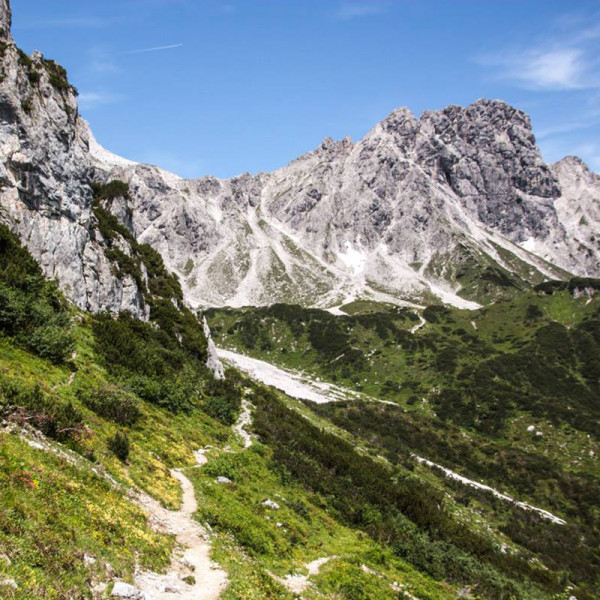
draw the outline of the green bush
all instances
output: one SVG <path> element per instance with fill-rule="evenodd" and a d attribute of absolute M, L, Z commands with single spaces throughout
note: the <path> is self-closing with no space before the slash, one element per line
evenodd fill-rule
<path fill-rule="evenodd" d="M 129 456 L 130 452 L 130 443 L 129 438 L 126 433 L 121 431 L 118 431 L 109 439 L 108 444 L 109 449 L 114 453 L 117 458 L 123 462 L 126 462 Z"/>
<path fill-rule="evenodd" d="M 43 59 L 43 64 L 48 74 L 50 84 L 56 89 L 61 92 L 71 92 L 77 95 L 77 91 L 73 86 L 69 84 L 66 70 L 60 65 L 54 61 L 49 59 Z"/>
<path fill-rule="evenodd" d="M 56 363 L 62 363 L 71 354 L 75 347 L 74 341 L 71 333 L 63 327 L 55 325 L 47 325 L 36 328 L 31 334 L 27 342 L 28 347 L 35 353 L 41 357 L 46 358 Z"/>
<path fill-rule="evenodd" d="M 142 413 L 137 399 L 135 395 L 119 387 L 112 385 L 107 385 L 91 390 L 78 390 L 78 398 L 89 408 L 102 417 L 121 425 L 130 426 L 134 425 L 139 419 Z"/>
<path fill-rule="evenodd" d="M 241 397 L 239 389 L 232 380 L 221 380 L 209 379 L 206 384 L 204 391 L 203 409 L 210 415 L 226 425 L 231 425 L 235 422 L 241 406 Z"/>
<path fill-rule="evenodd" d="M 40 356 L 47 358 L 57 363 L 64 362 L 74 348 L 74 342 L 70 329 L 70 320 L 67 303 L 58 288 L 56 283 L 46 280 L 39 266 L 26 249 L 22 247 L 19 240 L 4 224 L 0 224 L 0 331 Z"/>
<path fill-rule="evenodd" d="M 94 197 L 98 200 L 106 199 L 111 200 L 118 197 L 129 198 L 129 187 L 127 183 L 120 180 L 112 180 L 104 184 L 97 182 L 93 182 L 92 186 Z"/>
<path fill-rule="evenodd" d="M 52 396 L 43 390 L 39 385 L 29 386 L 19 381 L 0 377 L 0 413 L 3 418 L 9 418 L 17 422 L 26 423 L 33 426 L 49 437 L 62 441 L 78 438 L 83 429 L 83 418 L 80 412 L 71 402 Z"/>

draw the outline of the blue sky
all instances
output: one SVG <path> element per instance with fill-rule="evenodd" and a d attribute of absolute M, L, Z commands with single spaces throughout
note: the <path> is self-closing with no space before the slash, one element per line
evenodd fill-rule
<path fill-rule="evenodd" d="M 135 160 L 156 164 L 189 178 L 209 174 L 227 178 L 242 172 L 271 171 L 317 146 L 324 137 L 359 139 L 377 122 L 398 106 L 408 106 L 415 114 L 453 104 L 466 105 L 481 97 L 500 98 L 530 113 L 544 157 L 551 162 L 571 153 L 581 156 L 595 170 L 600 172 L 600 2 L 453 1 L 417 2 L 372 1 L 130 0 L 13 0 L 13 34 L 18 45 L 28 52 L 38 49 L 67 68 L 71 81 L 80 91 L 80 112 L 88 119 L 99 142 L 112 151 Z"/>

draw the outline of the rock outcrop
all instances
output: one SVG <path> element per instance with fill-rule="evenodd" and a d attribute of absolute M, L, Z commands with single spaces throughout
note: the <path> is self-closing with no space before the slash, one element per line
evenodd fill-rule
<path fill-rule="evenodd" d="M 103 240 L 94 225 L 91 183 L 94 168 L 89 150 L 89 129 L 78 113 L 75 89 L 69 84 L 64 69 L 36 52 L 30 58 L 16 47 L 10 35 L 10 9 L 7 0 L 0 2 L 0 25 L 2 40 L 0 45 L 0 218 L 17 233 L 50 278 L 56 277 L 67 295 L 82 309 L 93 311 L 104 309 L 113 311 L 128 310 L 139 317 L 146 314 L 140 289 L 130 276 L 115 276 L 113 266 L 103 252 Z"/>
<path fill-rule="evenodd" d="M 217 353 L 217 349 L 213 341 L 210 329 L 205 317 L 203 317 L 203 329 L 207 342 L 207 359 L 206 364 L 207 368 L 211 370 L 213 377 L 217 380 L 222 380 L 225 378 L 224 367 Z"/>

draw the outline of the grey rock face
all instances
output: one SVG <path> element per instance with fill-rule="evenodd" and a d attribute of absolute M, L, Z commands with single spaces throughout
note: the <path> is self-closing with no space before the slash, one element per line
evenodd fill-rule
<path fill-rule="evenodd" d="M 9 40 L 11 37 L 10 30 L 11 32 L 11 10 L 9 0 L 0 0 L 0 40 L 5 41 Z"/>
<path fill-rule="evenodd" d="M 207 343 L 207 358 L 206 365 L 211 371 L 216 380 L 223 380 L 225 377 L 223 365 L 218 356 L 216 347 L 213 341 L 210 329 L 205 317 L 203 317 L 203 328 Z"/>
<path fill-rule="evenodd" d="M 8 33 L 0 63 L 2 79 L 0 86 L 0 218 L 17 233 L 49 277 L 56 277 L 67 296 L 83 309 L 94 311 L 105 309 L 113 311 L 128 310 L 142 318 L 146 313 L 140 291 L 132 277 L 117 278 L 104 254 L 102 237 L 94 231 L 91 183 L 93 167 L 89 149 L 89 133 L 87 125 L 78 115 L 75 95 L 59 67 L 38 53 L 28 57 L 19 52 Z M 0 3 L 0 27 L 10 25 L 10 10 L 6 1 Z"/>
<path fill-rule="evenodd" d="M 583 161 L 576 157 L 569 156 L 550 166 L 551 170 L 559 182 L 561 195 L 554 200 L 554 204 L 559 220 L 564 226 L 568 233 L 580 266 L 580 273 L 597 276 L 600 271 L 600 175 L 589 170 Z M 550 257 L 553 251 L 549 248 L 544 248 L 543 252 Z"/>
<path fill-rule="evenodd" d="M 565 272 L 546 263 L 583 275 L 598 275 L 598 248 L 592 246 L 587 258 L 582 258 L 583 241 L 577 237 L 575 222 L 565 218 L 566 171 L 548 167 L 539 154 L 527 115 L 500 101 L 481 100 L 465 108 L 453 106 L 440 111 L 425 112 L 419 120 L 406 109 L 396 110 L 358 142 L 325 139 L 321 146 L 271 174 L 243 175 L 224 182 L 211 177 L 185 181 L 152 166 L 119 163 L 119 159 L 96 149 L 95 163 L 105 176 L 127 180 L 133 193 L 128 207 L 114 205 L 113 210 L 125 223 L 125 214 L 131 214 L 129 225 L 139 240 L 153 244 L 162 254 L 168 266 L 182 277 L 186 297 L 195 305 L 239 305 L 290 301 L 327 306 L 360 296 L 383 300 L 418 299 L 432 295 L 461 306 L 474 306 L 459 295 L 456 261 L 476 261 L 511 271 L 531 272 L 531 277 L 561 277 Z M 587 213 L 591 232 L 598 223 L 598 215 L 592 210 Z M 597 189 L 597 182 L 590 180 L 586 189 Z"/>

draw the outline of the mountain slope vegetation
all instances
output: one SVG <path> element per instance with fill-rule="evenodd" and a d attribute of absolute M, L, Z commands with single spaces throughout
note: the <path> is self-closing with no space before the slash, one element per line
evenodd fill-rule
<path fill-rule="evenodd" d="M 594 598 L 600 566 L 598 548 L 600 528 L 597 497 L 600 487 L 597 459 L 600 418 L 598 357 L 600 353 L 600 307 L 596 293 L 600 282 L 591 280 L 542 284 L 536 291 L 471 312 L 434 305 L 417 314 L 409 309 L 358 303 L 348 309 L 359 314 L 338 317 L 323 311 L 283 305 L 260 308 L 208 310 L 213 334 L 222 345 L 318 379 L 362 390 L 362 399 L 318 404 L 305 402 L 312 412 L 350 434 L 347 441 L 428 482 L 451 497 L 457 505 L 449 512 L 459 516 L 465 508 L 478 514 L 474 522 L 485 523 L 503 538 L 499 545 L 514 558 L 521 552 L 557 572 L 556 586 L 565 577 L 580 584 L 580 596 Z M 320 485 L 315 464 L 303 465 L 317 450 L 313 442 L 307 448 L 298 440 L 301 424 L 296 422 L 287 434 L 273 417 L 258 423 L 286 449 L 281 460 L 309 485 Z M 566 525 L 558 525 L 445 475 L 443 467 L 564 518 Z M 433 568 L 438 577 L 451 563 L 450 559 L 429 555 L 420 566 Z M 388 516 L 378 507 L 378 521 L 382 537 L 395 537 Z M 352 487 L 344 492 L 355 509 L 360 503 L 356 475 L 347 478 Z M 381 476 L 364 484 L 366 493 L 374 489 Z M 415 459 L 422 457 L 440 466 L 434 470 Z M 402 547 L 407 556 L 414 552 L 405 541 Z M 485 561 L 485 550 L 477 549 L 478 559 Z M 355 512 L 351 518 L 368 527 Z M 331 480 L 326 488 L 344 484 Z M 434 553 L 435 543 L 426 545 Z"/>
<path fill-rule="evenodd" d="M 104 597 L 115 581 L 132 581 L 136 565 L 158 571 L 167 569 L 174 542 L 171 536 L 155 532 L 127 491 L 136 487 L 175 509 L 181 500 L 180 487 L 168 469 L 183 467 L 194 483 L 199 504 L 197 520 L 210 526 L 214 557 L 229 573 L 229 584 L 222 598 L 290 598 L 287 575 L 303 571 L 311 560 L 329 558 L 319 572 L 310 576 L 306 597 L 395 598 L 408 594 L 423 599 L 447 599 L 462 590 L 476 598 L 551 598 L 572 583 L 579 598 L 593 598 L 596 524 L 594 465 L 565 468 L 563 464 L 546 459 L 546 477 L 562 493 L 550 503 L 545 491 L 529 491 L 523 480 L 541 464 L 538 451 L 509 454 L 502 461 L 493 454 L 501 440 L 488 439 L 467 424 L 434 419 L 407 403 L 410 428 L 402 408 L 367 401 L 311 407 L 257 384 L 228 369 L 226 381 L 216 381 L 204 365 L 205 351 L 187 343 L 184 330 L 171 329 L 172 320 L 143 322 L 129 315 L 83 314 L 67 303 L 9 231 L 3 228 L 2 311 L 12 309 L 14 296 L 27 305 L 41 303 L 65 345 L 52 355 L 29 341 L 36 329 L 3 327 L 0 358 L 2 420 L 1 447 L 3 493 L 1 502 L 0 559 L 2 594 L 8 598 Z M 449 448 L 463 461 L 465 472 L 505 486 L 563 516 L 569 525 L 546 524 L 535 514 L 515 517 L 518 511 L 458 488 L 410 460 L 412 451 L 455 467 Z M 348 341 L 348 323 L 389 336 L 392 324 L 414 327 L 415 317 L 394 308 L 328 323 L 328 335 L 312 331 L 318 351 L 333 357 Z M 254 444 L 245 451 L 230 428 L 243 400 L 252 404 Z M 579 328 L 595 319 L 595 303 L 584 304 L 580 314 L 568 313 L 568 290 L 538 297 L 541 302 L 562 304 L 565 318 Z M 329 319 L 329 314 L 289 307 L 272 308 L 295 324 L 298 343 L 302 343 L 305 319 Z M 571 562 L 557 565 L 555 535 L 560 543 L 583 536 L 584 523 L 586 543 L 573 550 Z M 194 452 L 200 447 L 209 448 L 205 467 L 192 470 Z M 449 327 L 449 316 L 437 307 L 425 314 L 439 316 L 435 328 Z M 402 429 L 425 428 L 429 446 L 416 433 L 397 435 Z M 544 532 L 533 547 L 529 535 L 533 530 Z M 497 335 L 481 321 L 482 337 Z M 494 479 L 497 459 L 506 471 Z M 461 440 L 463 432 L 472 437 L 469 444 Z M 483 467 L 477 457 L 490 456 Z M 525 475 L 512 468 L 517 461 Z M 379 421 L 397 424 L 386 429 Z"/>

